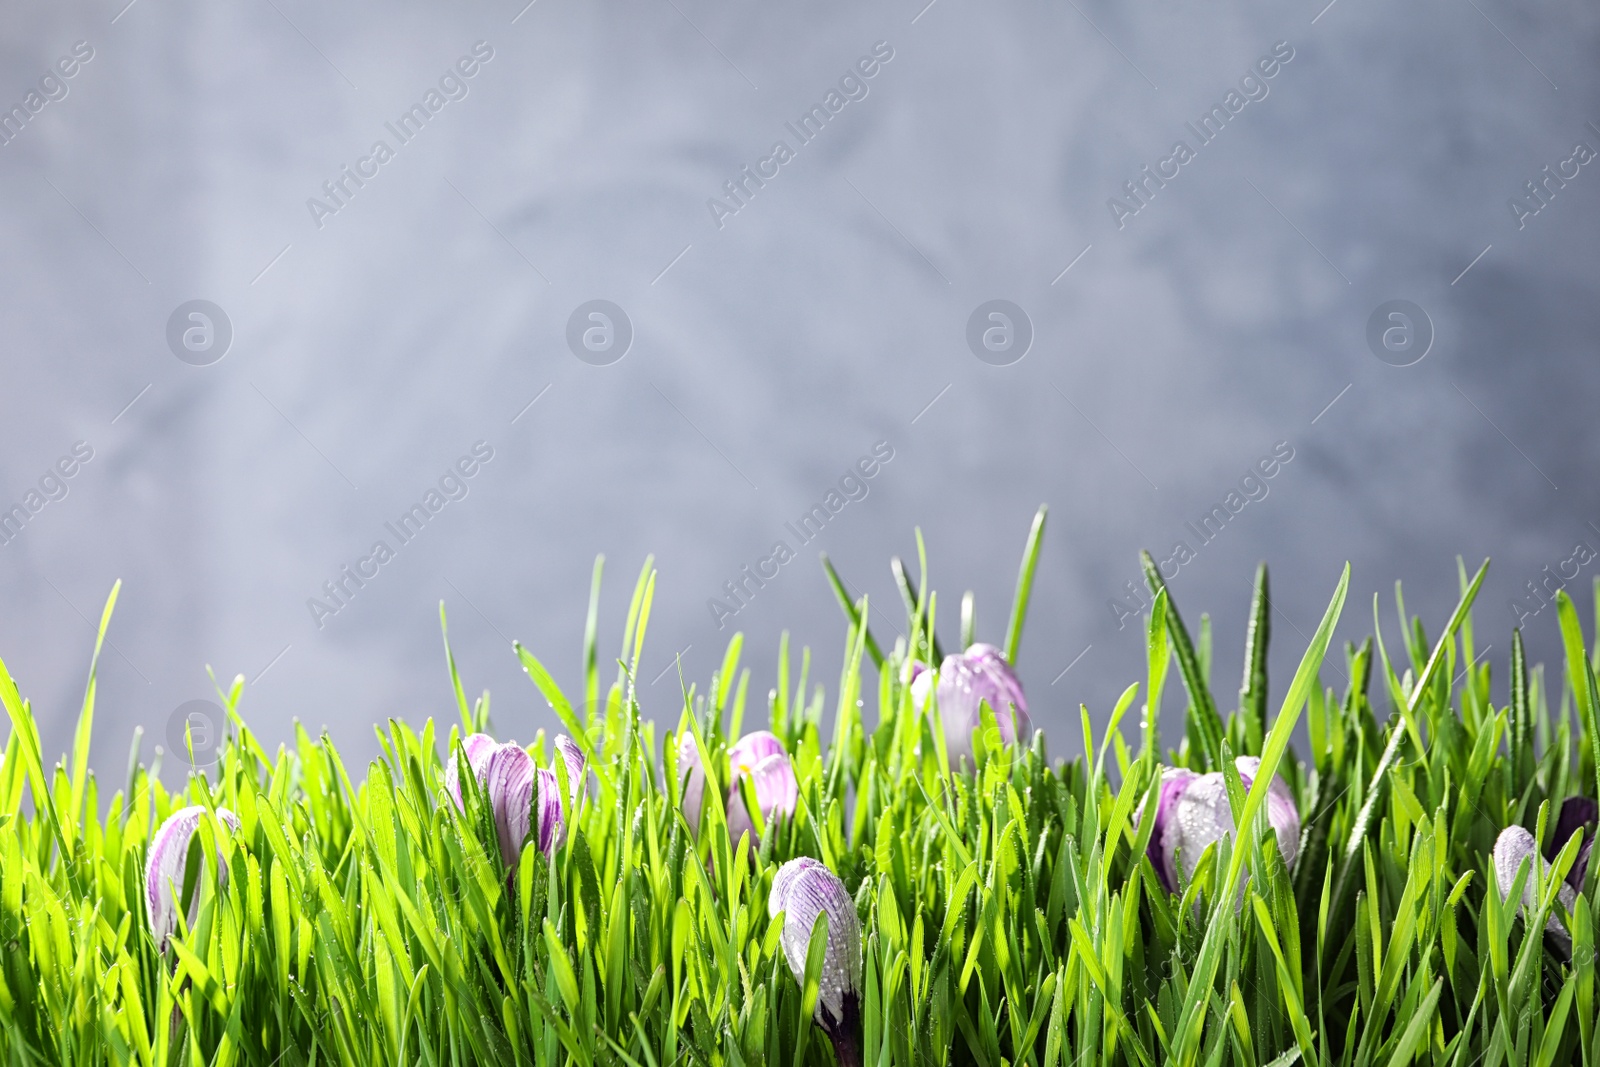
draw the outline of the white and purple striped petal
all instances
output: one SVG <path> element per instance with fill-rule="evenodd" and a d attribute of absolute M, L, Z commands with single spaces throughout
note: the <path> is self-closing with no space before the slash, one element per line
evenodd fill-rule
<path fill-rule="evenodd" d="M 537 777 L 537 846 L 542 853 L 548 855 L 561 845 L 564 836 L 564 816 L 558 776 L 550 769 L 539 769 Z"/>
<path fill-rule="evenodd" d="M 536 770 L 532 757 L 518 744 L 512 742 L 496 747 L 488 759 L 485 775 L 485 789 L 492 808 L 501 855 L 507 866 L 516 865 L 532 825 Z"/>
<path fill-rule="evenodd" d="M 557 754 L 565 765 L 572 806 L 576 807 L 577 799 L 586 792 L 586 760 L 582 750 L 573 739 L 563 733 L 555 738 L 554 746 Z"/>
<path fill-rule="evenodd" d="M 1508 900 L 1519 870 L 1525 863 L 1530 865 L 1517 909 L 1519 913 L 1525 908 L 1535 911 L 1539 904 L 1539 883 L 1546 878 L 1547 866 L 1539 855 L 1533 835 L 1522 826 L 1511 826 L 1502 831 L 1494 845 L 1492 857 L 1501 901 Z M 1547 918 L 1546 930 L 1564 945 L 1570 946 L 1570 937 L 1556 914 L 1552 912 Z M 1563 882 L 1557 892 L 1557 900 L 1570 911 L 1576 904 L 1576 892 L 1570 884 Z"/>
<path fill-rule="evenodd" d="M 149 850 L 144 877 L 148 920 L 151 932 L 163 952 L 168 940 L 178 927 L 179 898 L 185 881 L 186 864 L 192 840 L 207 809 L 196 804 L 173 812 L 158 829 Z M 240 819 L 228 809 L 216 809 L 218 820 L 236 832 L 240 826 Z M 216 871 L 218 891 L 225 889 L 229 874 L 219 852 Z M 198 918 L 200 894 L 195 891 L 187 915 L 188 923 L 193 924 Z"/>
<path fill-rule="evenodd" d="M 465 753 L 468 763 L 481 785 L 485 780 L 488 760 L 498 745 L 491 736 L 481 733 L 473 733 L 460 742 L 460 747 Z M 453 750 L 448 754 L 445 770 L 445 787 L 459 808 L 462 804 L 459 776 L 456 754 Z"/>
<path fill-rule="evenodd" d="M 485 789 L 493 815 L 500 852 L 504 863 L 515 868 L 530 837 L 538 850 L 549 855 L 564 838 L 565 814 L 558 776 L 550 769 L 537 767 L 528 752 L 513 741 L 495 748 L 485 764 Z"/>
<path fill-rule="evenodd" d="M 810 938 L 819 916 L 826 913 L 828 920 L 826 945 L 814 1018 L 831 1039 L 842 1067 L 857 1067 L 861 1062 L 859 991 L 862 971 L 861 930 L 855 904 L 838 877 L 825 864 L 804 856 L 785 863 L 774 876 L 769 902 L 769 916 L 785 915 L 780 942 L 795 979 L 803 984 Z"/>

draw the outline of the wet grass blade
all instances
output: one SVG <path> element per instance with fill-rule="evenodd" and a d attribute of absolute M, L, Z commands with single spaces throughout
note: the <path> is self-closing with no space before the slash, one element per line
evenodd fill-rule
<path fill-rule="evenodd" d="M 1239 708 L 1245 724 L 1246 754 L 1258 753 L 1266 732 L 1267 676 L 1267 657 L 1270 634 L 1270 598 L 1267 565 L 1263 562 L 1258 565 L 1252 597 L 1250 617 L 1246 637 L 1246 655 L 1243 680 L 1239 696 Z"/>
<path fill-rule="evenodd" d="M 1015 664 L 1030 599 L 1048 511 L 1046 505 L 1041 505 L 1036 514 L 1029 532 L 1020 566 L 1004 647 L 1005 656 L 1008 662 Z"/>
<path fill-rule="evenodd" d="M 1167 629 L 1190 700 L 1190 722 L 1200 743 L 1202 756 L 1208 769 L 1220 766 L 1223 737 L 1223 727 L 1213 699 L 1206 684 L 1198 655 L 1156 564 L 1148 551 L 1142 551 L 1140 557 L 1145 576 L 1153 595 L 1167 591 L 1166 612 Z"/>
<path fill-rule="evenodd" d="M 884 664 L 884 656 L 870 630 L 864 623 L 856 605 L 826 554 L 822 553 L 820 558 L 831 587 L 852 627 L 861 626 L 864 632 L 866 648 L 876 667 L 881 670 Z"/>

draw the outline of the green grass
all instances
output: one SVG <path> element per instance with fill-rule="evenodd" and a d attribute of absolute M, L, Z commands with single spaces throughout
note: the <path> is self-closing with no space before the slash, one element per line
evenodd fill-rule
<path fill-rule="evenodd" d="M 887 648 L 866 631 L 867 605 L 848 600 L 845 667 L 831 698 L 784 644 L 773 684 L 752 683 L 735 636 L 717 673 L 669 704 L 641 707 L 635 681 L 656 575 L 647 561 L 628 613 L 615 681 L 602 688 L 596 611 L 589 610 L 579 690 L 565 693 L 531 651 L 514 650 L 539 690 L 590 756 L 591 790 L 552 858 L 529 846 L 508 873 L 481 789 L 468 788 L 464 812 L 445 799 L 443 770 L 450 737 L 490 727 L 487 696 L 471 703 L 449 658 L 459 723 L 382 724 L 382 758 L 352 773 L 326 736 L 266 751 L 241 718 L 242 677 L 222 695 L 233 730 L 217 764 L 173 793 L 135 761 L 113 796 L 86 768 L 96 694 L 93 667 L 71 756 L 47 770 L 32 710 L 0 665 L 0 692 L 12 727 L 0 767 L 0 1058 L 11 1064 L 519 1064 L 639 1067 L 826 1067 L 835 1057 L 785 959 L 766 900 L 776 866 L 800 854 L 824 860 L 853 892 L 863 927 L 862 1046 L 866 1065 L 1427 1064 L 1600 1064 L 1595 1023 L 1596 861 L 1570 916 L 1570 962 L 1497 895 L 1489 853 L 1501 828 L 1518 822 L 1544 835 L 1562 798 L 1597 792 L 1597 649 L 1586 646 L 1572 602 L 1559 599 L 1566 660 L 1552 676 L 1524 665 L 1520 639 L 1512 641 L 1506 705 L 1490 700 L 1490 661 L 1478 662 L 1469 606 L 1481 580 L 1461 572 L 1461 605 L 1431 638 L 1419 618 L 1343 652 L 1344 693 L 1319 681 L 1349 576 L 1328 576 L 1333 599 L 1281 700 L 1268 701 L 1266 571 L 1260 572 L 1237 711 L 1220 714 L 1206 619 L 1196 641 L 1163 590 L 1148 620 L 1149 673 L 1110 709 L 1081 709 L 1087 751 L 1048 754 L 1044 736 L 1007 750 L 991 722 L 979 735 L 975 772 L 951 773 L 940 726 L 910 707 L 908 652 L 928 660 L 937 597 L 896 562 L 911 637 Z M 792 754 L 801 792 L 795 816 L 769 826 L 759 845 L 728 839 L 721 807 L 710 798 L 696 839 L 678 811 L 670 731 L 693 728 L 709 754 L 759 726 L 774 730 Z M 1207 853 L 1181 896 L 1165 893 L 1144 853 L 1153 820 L 1131 819 L 1167 764 L 1217 769 L 1243 753 L 1264 759 L 1249 793 L 1230 775 L 1232 803 L 1250 832 Z M 231 808 L 243 825 L 231 836 L 203 820 L 197 857 L 220 848 L 230 874 L 220 894 L 212 864 L 193 863 L 201 908 L 164 955 L 144 923 L 143 865 L 156 825 L 186 804 Z M 1289 871 L 1268 836 L 1264 797 L 1274 767 L 1295 795 L 1304 828 L 1300 858 Z M 1029 538 L 1002 647 L 1018 654 L 1043 516 Z M 1187 704 L 1183 737 L 1156 736 L 1162 692 Z M 543 735 L 529 747 L 541 766 L 553 755 Z M 1310 751 L 1288 744 L 1303 723 Z"/>

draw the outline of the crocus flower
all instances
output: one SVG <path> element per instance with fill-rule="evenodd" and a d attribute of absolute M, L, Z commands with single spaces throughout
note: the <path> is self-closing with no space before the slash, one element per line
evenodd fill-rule
<path fill-rule="evenodd" d="M 793 814 L 798 801 L 798 783 L 789 757 L 780 739 L 768 731 L 754 731 L 741 738 L 728 749 L 728 791 L 726 803 L 727 821 L 731 837 L 736 842 L 745 831 L 753 831 L 753 822 L 744 804 L 740 779 L 748 776 L 754 786 L 764 821 L 769 821 L 776 816 Z M 678 744 L 678 771 L 682 789 L 682 804 L 685 817 L 692 827 L 698 830 L 704 799 L 705 777 L 698 748 L 691 733 L 686 730 L 680 734 Z"/>
<path fill-rule="evenodd" d="M 980 703 L 987 702 L 995 717 L 1002 741 L 1007 745 L 1026 739 L 1031 729 L 1026 703 L 1020 682 L 1001 650 L 991 645 L 976 642 L 963 652 L 946 656 L 937 674 L 937 704 L 944 723 L 948 753 L 953 766 L 963 756 L 971 757 L 972 751 L 971 733 L 981 724 Z M 925 710 L 934 684 L 932 674 L 923 664 L 914 664 L 911 686 L 913 704 Z"/>
<path fill-rule="evenodd" d="M 552 771 L 535 766 L 531 756 L 518 744 L 511 742 L 495 748 L 486 763 L 485 789 L 491 804 L 502 858 L 508 866 L 515 866 L 531 833 L 539 850 L 548 855 L 561 841 L 564 831 L 564 820 L 558 780 Z"/>
<path fill-rule="evenodd" d="M 536 783 L 536 768 L 531 757 L 520 745 L 510 743 L 495 747 L 488 760 L 485 775 L 485 789 L 491 805 L 502 858 L 508 866 L 514 865 L 519 858 L 531 824 Z"/>
<path fill-rule="evenodd" d="M 1538 883 L 1544 881 L 1547 866 L 1539 855 L 1533 835 L 1523 827 L 1511 826 L 1501 832 L 1493 849 L 1493 859 L 1498 887 L 1502 902 L 1508 899 L 1519 869 L 1527 862 L 1532 865 L 1526 877 L 1521 901 L 1517 904 L 1517 911 L 1536 909 L 1539 904 Z M 1547 919 L 1546 929 L 1563 947 L 1570 948 L 1570 937 L 1556 914 L 1551 913 Z M 1572 909 L 1576 902 L 1576 889 L 1564 881 L 1557 890 L 1557 898 L 1566 909 Z"/>
<path fill-rule="evenodd" d="M 485 780 L 489 758 L 498 745 L 491 736 L 481 733 L 472 733 L 460 743 L 469 765 L 481 785 Z M 445 775 L 445 786 L 459 808 L 462 803 L 458 768 L 455 753 L 451 752 L 446 760 Z"/>
<path fill-rule="evenodd" d="M 152 933 L 163 953 L 171 936 L 178 929 L 177 915 L 185 879 L 186 863 L 192 840 L 202 817 L 208 809 L 196 804 L 173 812 L 158 829 L 148 853 L 145 875 L 147 914 Z M 235 832 L 240 826 L 240 819 L 228 809 L 218 808 L 216 813 L 219 820 Z M 197 886 L 187 914 L 187 922 L 191 925 L 198 920 L 200 897 Z M 217 884 L 219 892 L 227 886 L 228 870 L 218 851 Z"/>
<path fill-rule="evenodd" d="M 1169 892 L 1178 892 L 1181 884 L 1191 878 L 1205 849 L 1235 829 L 1222 772 L 1200 774 L 1180 768 L 1164 769 L 1148 853 L 1159 878 Z M 1286 866 L 1291 868 L 1298 856 L 1300 825 L 1298 810 L 1285 782 L 1275 776 L 1267 790 L 1267 817 L 1277 836 L 1279 850 Z M 1258 757 L 1237 757 L 1235 765 L 1246 791 L 1252 786 L 1261 764 Z M 1145 812 L 1143 803 L 1135 814 L 1135 828 Z"/>
<path fill-rule="evenodd" d="M 1564 801 L 1558 815 L 1552 840 L 1545 850 L 1545 858 L 1552 861 L 1573 835 L 1581 829 L 1584 835 L 1577 857 L 1565 880 L 1576 891 L 1581 891 L 1588 864 L 1596 830 L 1600 823 L 1600 804 L 1588 797 L 1573 797 Z"/>
<path fill-rule="evenodd" d="M 1181 841 L 1178 822 L 1175 815 L 1178 800 L 1193 781 L 1200 776 L 1194 772 L 1183 768 L 1165 768 L 1163 772 L 1154 827 L 1147 848 L 1147 853 L 1160 881 L 1170 894 L 1178 891 L 1177 855 Z M 1142 802 L 1134 818 L 1134 828 L 1138 828 L 1144 809 Z"/>
<path fill-rule="evenodd" d="M 785 914 L 780 940 L 786 959 L 798 982 L 804 983 L 809 941 L 819 915 L 828 914 L 827 938 L 814 1017 L 833 1043 L 841 1067 L 858 1067 L 862 1062 L 858 989 L 861 982 L 861 931 L 855 905 L 840 879 L 823 863 L 804 856 L 783 864 L 774 876 L 769 902 L 769 917 Z"/>
<path fill-rule="evenodd" d="M 729 751 L 730 775 L 730 792 L 727 807 L 727 820 L 730 836 L 736 843 L 747 830 L 755 841 L 753 821 L 747 811 L 740 782 L 742 778 L 749 777 L 753 784 L 764 823 L 779 815 L 792 815 L 798 802 L 798 782 L 790 759 L 780 740 L 769 731 L 758 731 L 743 736 Z"/>

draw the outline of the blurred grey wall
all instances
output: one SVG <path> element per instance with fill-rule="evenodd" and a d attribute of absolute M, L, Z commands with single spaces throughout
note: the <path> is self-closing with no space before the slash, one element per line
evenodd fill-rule
<path fill-rule="evenodd" d="M 0 289 L 6 386 L 0 392 L 1 654 L 42 717 L 47 753 L 68 748 L 101 606 L 115 578 L 125 581 L 101 669 L 94 766 L 119 778 L 136 724 L 148 759 L 182 706 L 243 673 L 245 715 L 270 744 L 297 718 L 328 729 L 352 759 L 375 753 L 374 722 L 454 715 L 436 618 L 442 599 L 468 691 L 491 688 L 500 733 L 524 739 L 553 720 L 508 647 L 519 638 L 575 687 L 592 557 L 607 555 L 602 654 L 614 656 L 634 575 L 648 552 L 662 568 L 642 671 L 647 715 L 676 720 L 675 654 L 702 687 L 737 627 L 758 697 L 771 685 L 780 630 L 816 651 L 814 677 L 835 686 L 845 632 L 816 553 L 872 598 L 875 632 L 892 640 L 900 614 L 886 561 L 926 534 L 946 642 L 954 643 L 961 591 L 975 590 L 980 637 L 1000 641 L 1028 520 L 1041 501 L 1053 508 L 1020 666 L 1035 714 L 1060 754 L 1077 750 L 1079 701 L 1102 723 L 1117 692 L 1143 675 L 1142 635 L 1126 592 L 1142 546 L 1166 561 L 1189 624 L 1213 613 L 1220 703 L 1231 706 L 1254 562 L 1273 566 L 1278 696 L 1348 558 L 1355 570 L 1342 636 L 1367 631 L 1375 592 L 1394 640 L 1394 580 L 1436 633 L 1457 594 L 1456 556 L 1495 559 L 1478 604 L 1478 645 L 1501 672 L 1519 618 L 1539 658 L 1554 659 L 1556 624 L 1525 583 L 1600 575 L 1596 351 L 1600 116 L 1593 5 L 1437 0 L 1192 4 L 902 2 L 747 6 L 700 0 L 325 5 L 296 0 L 113 0 L 10 7 L 0 34 Z M 817 504 L 829 521 L 805 543 L 789 528 Z"/>

